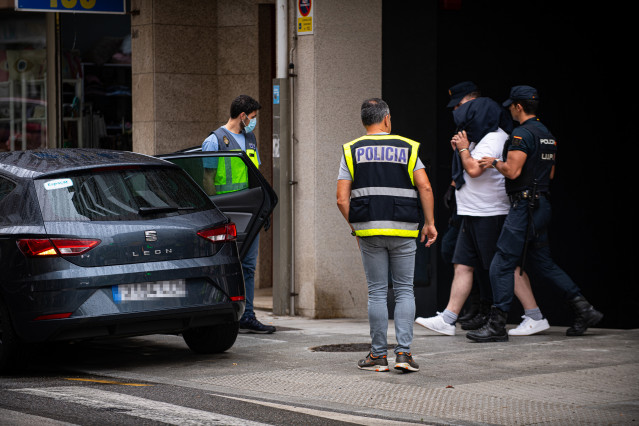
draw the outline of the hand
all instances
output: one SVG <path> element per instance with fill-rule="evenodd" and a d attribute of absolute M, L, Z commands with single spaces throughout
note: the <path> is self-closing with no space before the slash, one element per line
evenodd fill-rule
<path fill-rule="evenodd" d="M 492 164 L 495 159 L 494 157 L 483 157 L 477 161 L 480 167 L 484 169 L 493 167 Z"/>
<path fill-rule="evenodd" d="M 436 229 L 434 225 L 424 225 L 421 232 L 421 237 L 420 242 L 424 242 L 427 239 L 425 246 L 429 247 L 434 243 L 436 239 L 438 234 Z"/>
<path fill-rule="evenodd" d="M 468 149 L 470 144 L 468 140 L 467 135 L 465 131 L 461 131 L 454 135 L 451 144 L 454 143 L 458 150 L 467 149 Z"/>

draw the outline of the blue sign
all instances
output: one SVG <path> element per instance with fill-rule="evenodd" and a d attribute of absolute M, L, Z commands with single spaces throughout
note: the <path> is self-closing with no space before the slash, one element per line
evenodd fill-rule
<path fill-rule="evenodd" d="M 16 10 L 25 11 L 52 12 L 92 13 L 99 13 L 122 14 L 126 13 L 126 0 L 15 0 Z"/>
<path fill-rule="evenodd" d="M 273 104 L 279 104 L 280 102 L 280 86 L 278 85 L 274 85 L 273 88 Z"/>

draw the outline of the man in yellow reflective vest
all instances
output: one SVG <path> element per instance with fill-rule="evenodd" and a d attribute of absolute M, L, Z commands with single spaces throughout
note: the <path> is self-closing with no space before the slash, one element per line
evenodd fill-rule
<path fill-rule="evenodd" d="M 244 151 L 259 169 L 259 158 L 256 138 L 253 132 L 257 121 L 257 111 L 262 107 L 256 100 L 246 95 L 240 95 L 231 102 L 230 115 L 227 123 L 210 134 L 204 141 L 202 145 L 202 151 Z M 248 169 L 240 158 L 204 158 L 204 188 L 209 195 L 221 194 L 243 190 L 249 188 Z M 253 305 L 254 295 L 254 277 L 258 254 L 259 238 L 258 234 L 242 260 L 242 267 L 244 276 L 246 292 L 246 306 L 245 311 L 240 321 L 240 333 L 252 333 L 269 334 L 275 332 L 275 327 L 263 324 L 256 319 Z"/>
<path fill-rule="evenodd" d="M 413 287 L 416 246 L 417 237 L 429 247 L 434 243 L 437 237 L 433 214 L 434 204 L 431 186 L 423 165 L 418 156 L 420 143 L 391 133 L 390 111 L 383 99 L 373 98 L 363 102 L 361 109 L 361 118 L 367 134 L 344 145 L 337 186 L 337 204 L 340 211 L 351 227 L 352 235 L 357 236 L 368 285 L 368 314 L 372 342 L 369 354 L 357 363 L 359 369 L 377 371 L 388 371 L 387 350 L 387 334 L 388 322 L 387 295 L 389 270 L 391 274 L 395 300 L 394 320 L 397 343 L 395 350 L 395 369 L 406 372 L 418 371 L 419 367 L 412 357 L 410 350 L 413 337 L 413 322 L 415 318 L 415 303 Z M 420 205 L 423 212 L 425 222 L 420 231 Z"/>

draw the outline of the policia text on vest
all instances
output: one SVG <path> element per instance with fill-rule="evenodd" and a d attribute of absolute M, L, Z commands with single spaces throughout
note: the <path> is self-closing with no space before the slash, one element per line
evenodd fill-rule
<path fill-rule="evenodd" d="M 354 230 L 355 235 L 361 237 L 379 235 L 409 237 L 416 238 L 419 234 L 419 202 L 414 180 L 413 171 L 418 158 L 419 143 L 403 137 L 394 135 L 369 135 L 357 139 L 344 145 L 345 160 L 352 178 L 351 196 L 348 220 Z"/>

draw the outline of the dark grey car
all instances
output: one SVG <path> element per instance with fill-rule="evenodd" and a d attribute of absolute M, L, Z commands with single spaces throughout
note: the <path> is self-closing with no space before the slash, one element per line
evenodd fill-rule
<path fill-rule="evenodd" d="M 72 149 L 25 151 L 0 153 L 0 347 L 0 369 L 10 369 L 27 343 L 160 333 L 182 334 L 189 347 L 197 353 L 222 352 L 232 346 L 238 333 L 238 321 L 244 309 L 244 286 L 238 247 L 252 240 L 274 207 L 277 198 L 253 166 L 251 187 L 244 194 L 230 195 L 233 214 L 242 220 L 242 232 L 238 233 L 235 225 L 181 167 L 157 158 L 121 151 Z M 245 155 L 234 153 L 243 161 L 251 163 Z"/>

